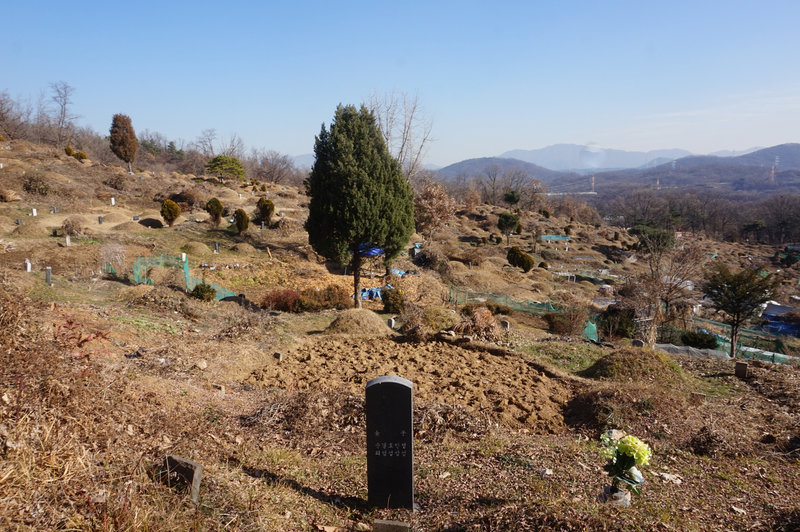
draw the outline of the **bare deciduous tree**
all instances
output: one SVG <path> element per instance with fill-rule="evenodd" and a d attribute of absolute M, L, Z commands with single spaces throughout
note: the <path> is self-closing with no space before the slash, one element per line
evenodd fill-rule
<path fill-rule="evenodd" d="M 194 146 L 207 158 L 213 158 L 215 155 L 214 146 L 214 142 L 217 136 L 215 128 L 210 128 L 202 131 L 194 143 Z"/>
<path fill-rule="evenodd" d="M 657 330 L 659 326 L 679 318 L 682 310 L 688 308 L 695 280 L 702 274 L 706 254 L 700 245 L 695 243 L 687 243 L 681 246 L 676 246 L 671 242 L 662 241 L 660 234 L 641 234 L 638 255 L 648 266 L 647 270 L 640 274 L 630 277 L 620 292 L 622 306 L 634 310 L 640 337 L 651 346 L 655 342 Z"/>
<path fill-rule="evenodd" d="M 53 118 L 54 122 L 55 136 L 54 141 L 57 146 L 61 146 L 68 142 L 73 135 L 73 121 L 78 118 L 78 115 L 73 115 L 70 110 L 74 88 L 64 81 L 59 81 L 50 84 L 51 92 L 52 90 L 51 99 L 56 106 L 55 114 Z"/>
<path fill-rule="evenodd" d="M 456 202 L 445 190 L 441 184 L 426 180 L 415 195 L 415 210 L 414 214 L 417 231 L 428 236 L 429 241 L 433 240 L 434 232 L 442 228 L 454 214 L 456 209 Z"/>
<path fill-rule="evenodd" d="M 411 97 L 405 93 L 399 93 L 395 91 L 382 97 L 373 94 L 366 105 L 374 113 L 377 123 L 391 154 L 399 161 L 407 179 L 412 182 L 418 179 L 423 169 L 422 165 L 428 144 L 431 140 L 432 123 L 424 114 L 420 104 L 418 96 Z"/>
<path fill-rule="evenodd" d="M 249 174 L 260 181 L 275 183 L 288 183 L 294 181 L 298 172 L 291 157 L 273 150 L 253 149 L 250 157 L 244 162 L 248 166 Z"/>

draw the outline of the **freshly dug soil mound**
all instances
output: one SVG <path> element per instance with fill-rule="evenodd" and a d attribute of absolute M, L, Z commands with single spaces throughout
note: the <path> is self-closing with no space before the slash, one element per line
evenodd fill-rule
<path fill-rule="evenodd" d="M 210 248 L 206 245 L 200 242 L 190 242 L 185 244 L 181 249 L 188 254 L 193 255 L 205 255 L 210 253 Z"/>
<path fill-rule="evenodd" d="M 254 372 L 249 379 L 264 386 L 296 390 L 311 390 L 319 387 L 361 395 L 368 380 L 385 375 L 399 375 L 414 382 L 415 405 L 426 407 L 445 405 L 462 407 L 472 416 L 487 416 L 494 422 L 513 428 L 525 428 L 540 433 L 559 433 L 565 429 L 562 410 L 573 394 L 568 384 L 541 372 L 523 357 L 510 355 L 500 356 L 487 352 L 469 349 L 443 342 L 399 343 L 390 338 L 322 337 L 318 342 L 303 344 L 295 350 L 275 356 L 261 369 Z M 430 418 L 422 427 L 433 432 L 436 419 L 450 420 L 446 424 L 456 423 L 457 412 L 440 408 L 438 413 L 429 411 Z M 366 311 L 347 310 L 343 316 Z"/>
<path fill-rule="evenodd" d="M 328 327 L 325 331 L 326 334 L 345 334 L 357 336 L 381 336 L 394 334 L 382 318 L 372 311 L 367 309 L 350 309 L 342 312 Z"/>

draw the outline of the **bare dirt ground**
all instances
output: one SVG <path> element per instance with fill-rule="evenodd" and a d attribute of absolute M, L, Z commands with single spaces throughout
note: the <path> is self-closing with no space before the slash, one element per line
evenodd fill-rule
<path fill-rule="evenodd" d="M 138 256 L 187 253 L 192 274 L 213 280 L 258 303 L 269 290 L 349 287 L 353 279 L 325 263 L 310 250 L 302 230 L 304 195 L 294 189 L 271 185 L 269 191 L 287 223 L 237 236 L 225 227 L 212 229 L 201 210 L 188 211 L 173 228 L 147 228 L 132 217 L 159 219 L 154 195 L 190 189 L 219 196 L 228 205 L 254 208 L 253 191 L 195 182 L 186 176 L 141 174 L 130 178 L 119 168 L 80 163 L 43 148 L 24 144 L 1 157 L 0 188 L 16 190 L 22 201 L 0 204 L 0 528 L 11 530 L 369 530 L 374 518 L 399 519 L 413 524 L 415 530 L 800 530 L 800 459 L 799 369 L 755 363 L 752 379 L 736 379 L 732 363 L 662 355 L 624 343 L 602 346 L 549 334 L 542 319 L 514 313 L 511 330 L 492 344 L 447 335 L 417 343 L 385 327 L 387 312 L 333 335 L 330 326 L 342 311 L 287 314 L 225 302 L 205 303 L 187 296 L 171 271 L 158 271 L 156 286 L 132 285 L 128 272 Z M 443 271 L 417 267 L 406 255 L 394 267 L 421 273 L 396 280 L 415 305 L 450 313 L 446 299 L 449 284 L 543 302 L 565 292 L 593 296 L 594 286 L 567 282 L 541 268 L 524 275 L 504 264 L 505 246 L 470 246 L 466 238 L 488 238 L 496 208 L 481 205 L 477 212 L 461 215 L 442 236 Z M 415 476 L 418 511 L 374 509 L 367 505 L 363 391 L 367 380 L 385 374 L 398 374 L 414 382 Z M 645 440 L 655 451 L 641 495 L 625 510 L 602 505 L 595 499 L 607 483 L 597 437 L 608 428 L 620 428 Z M 547 248 L 551 270 L 582 271 L 589 259 L 620 274 L 638 265 L 607 263 L 598 246 L 618 246 L 603 227 L 591 239 L 578 236 L 572 250 Z M 156 480 L 155 467 L 166 453 L 184 456 L 204 465 L 200 505 Z M 733 262 L 767 261 L 767 249 L 708 243 Z M 43 198 L 20 188 L 29 171 L 49 178 L 54 192 Z M 66 247 L 63 235 L 52 237 L 67 217 L 83 216 L 85 232 Z M 117 277 L 102 274 L 103 258 L 120 247 L 124 254 Z M 122 191 L 103 184 L 115 175 L 126 179 Z M 388 279 L 366 276 L 363 286 L 382 286 Z M 53 287 L 44 284 L 44 266 L 53 268 Z M 576 223 L 576 233 L 595 234 L 594 228 Z M 365 308 L 381 312 L 381 302 L 365 301 Z M 26 257 L 34 263 L 32 274 L 21 270 Z M 531 241 L 516 237 L 527 250 Z M 48 211 L 58 201 L 59 215 Z"/>

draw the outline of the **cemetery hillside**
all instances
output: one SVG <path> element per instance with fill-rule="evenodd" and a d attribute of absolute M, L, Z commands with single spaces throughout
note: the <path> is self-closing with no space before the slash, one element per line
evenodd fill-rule
<path fill-rule="evenodd" d="M 772 211 L 789 222 L 773 226 L 770 218 L 726 231 L 723 213 L 738 213 L 733 195 L 707 227 L 682 225 L 680 211 L 652 186 L 630 199 L 590 206 L 569 195 L 549 196 L 538 179 L 483 174 L 439 182 L 386 157 L 369 161 L 368 169 L 336 159 L 348 134 L 379 154 L 383 142 L 363 126 L 364 110 L 340 106 L 332 125 L 317 136 L 317 164 L 309 174 L 275 155 L 261 165 L 225 154 L 206 157 L 135 137 L 129 116 L 115 115 L 110 146 L 57 147 L 6 136 L 0 145 L 0 530 L 464 531 L 469 530 L 800 530 L 800 249 L 796 194 Z M 404 465 L 381 477 L 387 454 Z M 329 215 L 345 205 L 345 216 Z"/>

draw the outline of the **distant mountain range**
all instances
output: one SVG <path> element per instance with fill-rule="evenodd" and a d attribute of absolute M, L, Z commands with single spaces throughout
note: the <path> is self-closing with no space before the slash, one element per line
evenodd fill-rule
<path fill-rule="evenodd" d="M 531 150 L 514 150 L 503 153 L 499 157 L 517 159 L 535 164 L 552 170 L 585 172 L 586 171 L 600 171 L 607 169 L 637 168 L 651 165 L 658 162 L 665 162 L 691 155 L 689 151 L 678 149 L 670 149 L 641 152 L 607 149 L 592 145 L 583 146 L 574 144 L 556 144 L 544 148 Z"/>
<path fill-rule="evenodd" d="M 675 159 L 670 158 L 679 150 L 660 150 L 632 156 L 637 152 L 621 152 L 615 149 L 611 155 L 613 160 L 619 163 L 624 160 L 640 162 L 650 156 L 659 155 L 634 168 L 624 168 L 612 170 L 598 169 L 590 173 L 595 174 L 596 192 L 608 194 L 629 187 L 656 186 L 664 188 L 687 187 L 698 187 L 758 193 L 785 192 L 800 191 L 800 143 L 778 145 L 730 157 L 688 155 Z M 568 193 L 588 191 L 590 186 L 586 170 L 576 171 L 557 171 L 523 160 L 506 157 L 490 157 L 461 161 L 440 169 L 437 173 L 441 178 L 450 181 L 459 179 L 482 178 L 496 171 L 504 172 L 511 169 L 521 170 L 545 182 L 549 192 Z M 572 147 L 563 149 L 561 153 L 581 157 L 576 145 L 560 145 Z M 608 153 L 597 155 L 596 162 L 602 158 L 608 162 Z M 590 155 L 583 154 L 585 163 Z M 774 164 L 775 168 L 774 178 L 771 171 Z"/>

